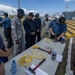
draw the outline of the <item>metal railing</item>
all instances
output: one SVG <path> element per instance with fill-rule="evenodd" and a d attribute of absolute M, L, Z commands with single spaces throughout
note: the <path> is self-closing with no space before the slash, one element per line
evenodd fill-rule
<path fill-rule="evenodd" d="M 73 43 L 73 38 L 70 38 L 70 41 L 68 47 L 68 55 L 67 62 L 66 71 L 65 75 L 73 75 L 73 71 L 71 69 L 71 54 L 72 50 L 71 52 Z"/>

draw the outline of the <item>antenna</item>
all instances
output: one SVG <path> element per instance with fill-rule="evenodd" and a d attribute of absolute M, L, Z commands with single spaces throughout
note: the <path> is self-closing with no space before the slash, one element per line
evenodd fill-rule
<path fill-rule="evenodd" d="M 18 0 L 18 9 L 20 9 L 20 0 Z"/>
<path fill-rule="evenodd" d="M 66 4 L 66 11 L 68 11 L 68 4 Z"/>
<path fill-rule="evenodd" d="M 66 4 L 66 15 L 68 11 L 68 4 Z"/>

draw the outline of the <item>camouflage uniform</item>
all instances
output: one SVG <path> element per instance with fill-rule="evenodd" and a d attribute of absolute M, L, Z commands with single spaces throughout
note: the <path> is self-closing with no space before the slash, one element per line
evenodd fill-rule
<path fill-rule="evenodd" d="M 50 32 L 48 28 L 50 21 L 48 21 L 44 20 L 43 24 L 44 32 L 44 36 L 42 37 L 46 38 L 44 37 L 49 38 L 50 38 Z"/>
<path fill-rule="evenodd" d="M 12 36 L 14 47 L 14 55 L 17 55 L 22 52 L 21 47 L 23 34 L 22 27 L 21 18 L 20 20 L 17 16 L 15 17 L 11 20 L 11 24 Z M 18 39 L 19 40 L 19 44 L 16 44 L 16 40 Z"/>

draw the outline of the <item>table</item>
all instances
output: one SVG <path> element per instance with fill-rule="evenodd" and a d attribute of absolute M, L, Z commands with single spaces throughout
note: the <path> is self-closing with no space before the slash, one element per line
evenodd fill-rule
<path fill-rule="evenodd" d="M 57 68 L 59 64 L 59 62 L 57 61 L 52 61 L 51 59 L 46 52 L 40 51 L 46 56 L 46 60 L 39 68 L 47 73 L 49 74 L 47 75 L 55 75 Z M 54 42 L 51 40 L 47 40 L 50 42 L 46 42 L 46 38 L 42 40 L 35 45 L 42 46 L 40 47 L 44 49 L 46 47 L 44 46 L 49 46 L 54 49 L 55 53 L 56 51 L 57 53 L 62 55 L 65 47 L 66 46 L 65 42 L 64 44 L 61 44 L 61 42 Z M 31 46 L 30 48 L 20 54 L 7 62 L 8 63 L 5 63 L 6 74 L 4 75 L 11 75 L 11 70 L 10 72 L 11 67 L 11 63 L 13 59 L 14 60 L 18 61 L 22 56 L 26 54 L 30 54 L 31 55 L 32 54 L 30 50 L 33 48 Z M 18 65 L 17 63 L 17 71 L 16 75 L 25 75 L 26 68 Z M 32 61 L 32 64 L 36 65 L 42 60 L 35 59 Z"/>

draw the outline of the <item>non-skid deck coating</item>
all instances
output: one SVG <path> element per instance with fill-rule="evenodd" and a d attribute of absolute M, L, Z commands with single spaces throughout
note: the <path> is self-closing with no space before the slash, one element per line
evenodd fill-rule
<path fill-rule="evenodd" d="M 67 39 L 71 37 L 75 36 L 75 21 L 73 20 L 68 20 L 66 21 L 67 25 L 67 31 L 65 35 L 66 37 L 65 38 Z"/>

